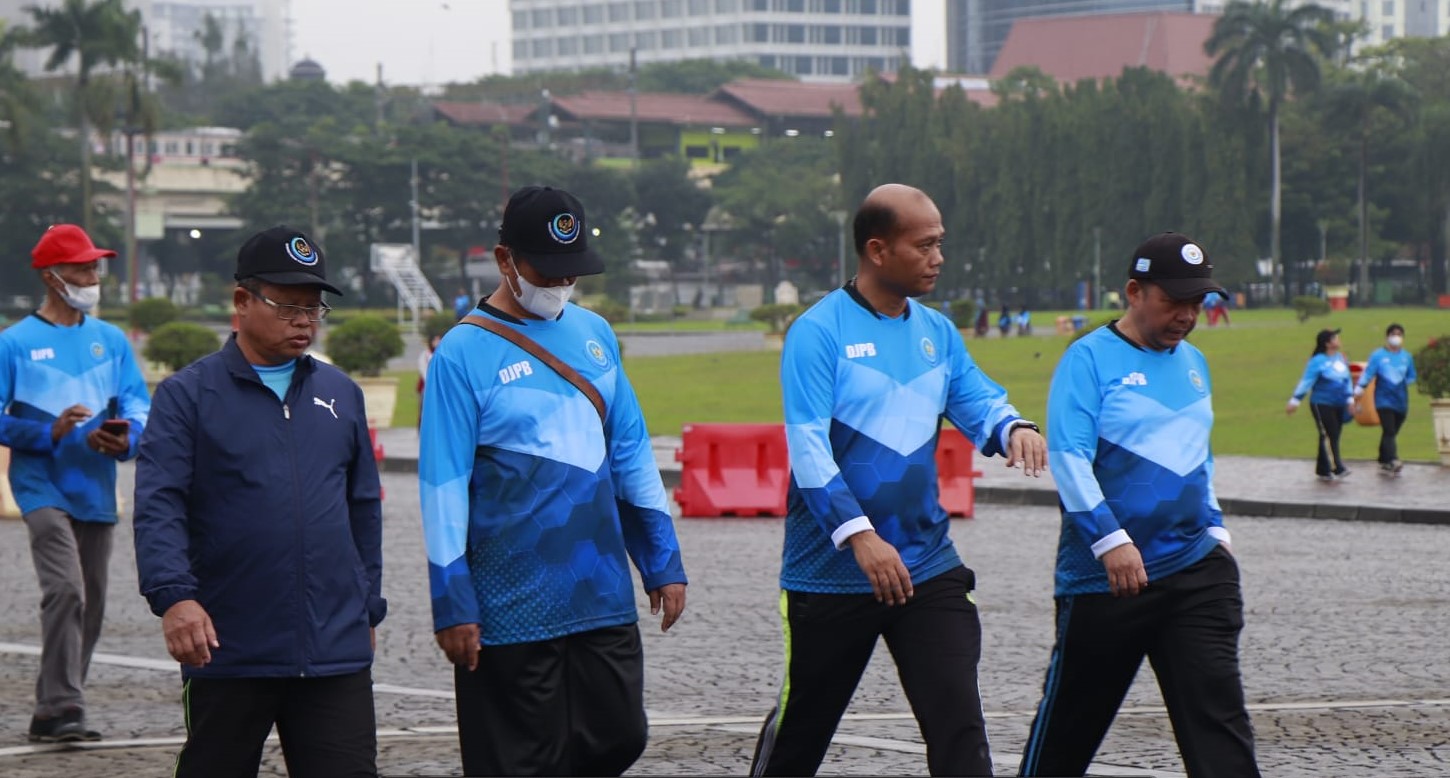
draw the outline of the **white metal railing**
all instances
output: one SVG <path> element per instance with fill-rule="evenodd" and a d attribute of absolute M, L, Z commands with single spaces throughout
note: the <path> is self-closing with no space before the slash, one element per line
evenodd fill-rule
<path fill-rule="evenodd" d="M 417 262 L 411 244 L 371 244 L 370 267 L 373 272 L 383 274 L 395 288 L 397 301 L 397 316 L 399 324 L 410 323 L 413 333 L 418 331 L 421 310 L 427 308 L 436 311 L 443 311 L 443 301 L 421 270 Z M 410 315 L 405 318 L 405 309 Z"/>

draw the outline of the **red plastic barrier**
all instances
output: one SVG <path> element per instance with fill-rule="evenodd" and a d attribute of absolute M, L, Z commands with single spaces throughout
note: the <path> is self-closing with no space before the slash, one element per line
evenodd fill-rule
<path fill-rule="evenodd" d="M 741 516 L 785 516 L 788 481 L 788 458 L 784 426 L 777 424 L 694 424 L 683 427 L 682 448 L 676 450 L 675 459 L 683 464 L 680 485 L 674 491 L 674 499 L 680 505 L 682 516 L 697 517 Z"/>
<path fill-rule="evenodd" d="M 369 435 L 377 467 L 381 472 L 384 455 L 384 449 L 378 438 L 378 432 L 376 427 L 369 427 Z M 381 485 L 380 487 L 380 500 L 385 497 Z"/>
<path fill-rule="evenodd" d="M 950 516 L 970 518 L 974 515 L 974 478 L 983 474 L 972 469 L 975 447 L 957 428 L 943 428 L 940 433 L 936 454 L 940 503 Z"/>

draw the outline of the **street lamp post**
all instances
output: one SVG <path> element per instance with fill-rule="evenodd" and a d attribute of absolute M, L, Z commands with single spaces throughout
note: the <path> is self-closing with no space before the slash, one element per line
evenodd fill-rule
<path fill-rule="evenodd" d="M 838 286 L 843 287 L 846 283 L 845 223 L 848 215 L 845 210 L 834 210 L 829 213 L 836 221 L 838 225 L 838 255 L 837 259 L 838 271 Z"/>

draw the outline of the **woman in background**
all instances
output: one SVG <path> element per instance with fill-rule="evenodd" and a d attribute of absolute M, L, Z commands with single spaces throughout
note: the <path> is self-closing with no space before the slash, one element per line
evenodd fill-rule
<path fill-rule="evenodd" d="M 1339 330 L 1322 329 L 1317 333 L 1315 349 L 1286 407 L 1286 413 L 1293 415 L 1307 393 L 1310 399 L 1311 413 L 1315 421 L 1319 440 L 1316 461 L 1316 474 L 1321 481 L 1327 483 L 1350 475 L 1340 456 L 1340 437 L 1343 421 L 1353 413 L 1353 394 L 1349 366 L 1340 349 Z"/>

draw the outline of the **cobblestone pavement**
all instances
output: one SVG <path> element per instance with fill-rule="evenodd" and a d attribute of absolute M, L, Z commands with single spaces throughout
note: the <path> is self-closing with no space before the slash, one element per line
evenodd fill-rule
<path fill-rule="evenodd" d="M 1229 517 L 1245 581 L 1248 625 L 1243 638 L 1244 674 L 1266 776 L 1356 775 L 1415 776 L 1450 773 L 1450 656 L 1443 643 L 1450 630 L 1450 577 L 1442 572 L 1450 549 L 1450 529 L 1438 526 L 1284 518 Z M 667 636 L 646 615 L 647 701 L 653 723 L 650 745 L 631 773 L 642 775 L 744 774 L 760 720 L 778 690 L 782 645 L 776 608 L 781 526 L 778 519 L 681 519 L 677 524 L 691 581 L 687 615 Z M 137 594 L 129 521 L 118 527 L 106 626 L 87 690 L 91 723 L 108 736 L 97 748 L 32 747 L 24 741 L 38 659 L 38 599 L 22 522 L 0 522 L 0 775 L 21 778 L 167 774 L 182 736 L 178 674 L 166 656 L 157 620 Z M 1052 507 L 979 505 L 977 519 L 955 522 L 952 534 L 977 574 L 985 643 L 980 678 L 999 774 L 1014 773 L 1042 680 L 1052 635 L 1051 570 L 1059 519 Z M 385 775 L 457 775 L 450 672 L 433 643 L 414 477 L 386 475 L 385 586 L 391 613 L 380 630 L 376 675 L 381 769 Z M 925 774 L 922 746 L 884 649 L 873 660 L 821 773 L 825 774 Z M 1182 771 L 1151 675 L 1144 671 L 1101 750 L 1095 775 L 1182 775 Z M 265 751 L 263 775 L 286 774 L 275 743 Z"/>

